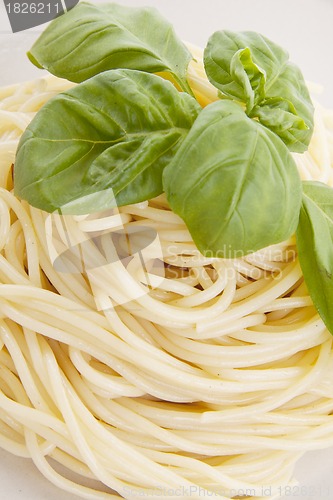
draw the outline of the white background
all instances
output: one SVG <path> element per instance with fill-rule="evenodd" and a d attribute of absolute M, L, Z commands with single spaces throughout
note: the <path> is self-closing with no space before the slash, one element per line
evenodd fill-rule
<path fill-rule="evenodd" d="M 323 96 L 324 102 L 333 107 L 333 0 L 118 0 L 118 3 L 128 6 L 153 5 L 173 23 L 178 34 L 184 39 L 203 47 L 212 32 L 220 29 L 241 30 L 256 30 L 288 49 L 292 60 L 300 66 L 306 78 L 319 83 L 326 87 Z M 3 4 L 0 0 L 0 84 L 5 84 L 32 77 L 39 73 L 26 58 L 25 52 L 42 30 L 42 26 L 12 35 Z M 98 0 L 91 3 L 103 3 Z"/>
<path fill-rule="evenodd" d="M 121 4 L 130 6 L 153 5 L 173 23 L 180 37 L 200 46 L 204 46 L 210 34 L 218 29 L 241 30 L 256 30 L 288 49 L 292 60 L 301 67 L 306 79 L 321 84 L 325 90 L 317 99 L 333 109 L 333 0 L 117 0 Z M 0 473 L 1 497 L 10 500 L 59 500 L 72 500 L 77 497 L 61 492 L 40 475 L 29 460 L 20 459 L 0 450 Z M 42 30 L 42 26 L 13 35 L 1 0 L 0 1 L 0 86 L 36 77 L 42 73 L 28 62 L 25 53 Z M 333 448 L 319 452 L 312 452 L 305 455 L 297 465 L 296 476 L 304 490 L 293 490 L 283 498 L 297 500 L 331 500 L 333 496 Z"/>

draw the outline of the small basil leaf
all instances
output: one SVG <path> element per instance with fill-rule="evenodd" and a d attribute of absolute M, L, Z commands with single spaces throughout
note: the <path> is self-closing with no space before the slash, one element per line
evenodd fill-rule
<path fill-rule="evenodd" d="M 255 32 L 245 32 L 235 33 L 228 31 L 220 31 L 213 34 L 208 43 L 204 53 L 204 61 L 207 75 L 212 84 L 227 96 L 232 99 L 240 100 L 245 103 L 249 116 L 256 116 L 265 125 L 279 135 L 291 151 L 304 152 L 308 147 L 313 131 L 313 106 L 302 73 L 296 65 L 288 61 L 288 53 L 276 44 L 265 37 Z M 251 64 L 243 64 L 244 71 L 248 76 L 248 83 L 244 75 L 242 79 L 233 71 L 234 59 L 243 50 L 249 51 L 247 58 L 251 60 Z M 294 115 L 294 118 L 285 113 L 286 109 L 286 103 L 288 103 L 288 112 Z M 265 109 L 259 110 L 262 105 Z M 257 73 L 253 69 L 257 67 Z M 281 123 L 285 118 L 285 124 Z"/>
<path fill-rule="evenodd" d="M 191 127 L 200 109 L 198 103 L 190 95 L 178 92 L 172 84 L 155 75 L 132 70 L 110 70 L 94 77 L 64 93 L 58 95 L 42 107 L 23 134 L 18 148 L 14 172 L 15 193 L 32 205 L 50 212 L 67 205 L 68 213 L 86 213 L 92 211 L 96 198 L 95 193 L 99 193 L 97 210 L 114 206 L 114 199 L 110 195 L 111 189 L 118 205 L 138 202 L 160 194 L 162 190 L 162 170 L 172 157 Z"/>
<path fill-rule="evenodd" d="M 293 104 L 289 101 L 283 98 L 274 97 L 267 99 L 258 106 L 253 109 L 251 113 L 251 117 L 257 117 L 262 124 L 270 129 L 279 136 L 290 149 L 297 147 L 296 145 L 299 144 L 303 137 L 304 131 L 308 131 L 309 128 L 304 121 L 298 114 Z"/>
<path fill-rule="evenodd" d="M 70 11 L 52 21 L 35 43 L 28 54 L 31 61 L 39 67 L 43 67 L 53 74 L 75 82 L 81 82 L 103 71 L 120 68 L 126 68 L 152 72 L 166 71 L 171 72 L 183 89 L 188 90 L 186 78 L 187 67 L 192 57 L 189 51 L 175 33 L 171 24 L 167 21 L 153 8 L 146 7 L 142 8 L 126 7 L 113 3 L 97 5 L 81 2 Z"/>
<path fill-rule="evenodd" d="M 214 33 L 210 38 L 204 52 L 204 63 L 206 72 L 210 82 L 230 98 L 247 102 L 250 96 L 249 88 L 249 84 L 255 96 L 254 102 L 256 103 L 264 97 L 264 91 L 263 86 L 265 82 L 270 83 L 285 65 L 288 59 L 288 54 L 280 47 L 258 33 L 248 31 L 237 33 L 225 30 Z M 246 58 L 241 61 L 243 65 L 243 71 L 247 75 L 247 81 L 245 85 L 246 78 L 244 74 L 240 80 L 233 70 L 234 59 L 237 54 L 241 53 L 245 50 Z"/>
<path fill-rule="evenodd" d="M 256 103 L 264 98 L 264 93 L 265 75 L 261 69 L 254 63 L 251 57 L 251 52 L 249 48 L 241 49 L 235 53 L 231 60 L 230 67 L 231 75 L 234 82 L 238 83 L 242 91 L 239 95 L 238 98 L 246 103 L 247 110 L 248 114 L 252 110 Z"/>
<path fill-rule="evenodd" d="M 267 100 L 274 99 L 278 96 L 282 98 L 280 101 L 282 111 L 285 111 L 285 103 L 288 102 L 291 110 L 295 117 L 293 121 L 290 116 L 285 116 L 290 125 L 288 134 L 287 128 L 280 136 L 291 151 L 302 153 L 307 150 L 309 144 L 312 136 L 314 124 L 313 118 L 314 108 L 305 82 L 301 70 L 290 61 L 285 67 L 276 80 L 266 87 L 266 96 Z M 270 124 L 274 126 L 274 119 L 278 120 L 279 108 L 277 99 L 275 108 L 271 115 Z M 297 116 L 301 119 L 297 120 Z"/>
<path fill-rule="evenodd" d="M 168 200 L 173 211 L 183 218 L 198 248 L 203 254 L 224 257 L 234 257 L 247 254 L 290 237 L 296 229 L 301 200 L 301 181 L 295 164 L 287 148 L 275 134 L 247 116 L 237 103 L 230 101 L 219 101 L 209 105 L 201 112 L 173 160 L 165 169 L 163 175 L 163 183 Z"/>
<path fill-rule="evenodd" d="M 333 188 L 319 182 L 314 182 L 308 181 L 303 183 L 303 198 L 298 228 L 296 233 L 298 254 L 304 278 L 313 302 L 320 315 L 329 331 L 333 334 L 333 309 L 332 305 L 333 287 Z"/>

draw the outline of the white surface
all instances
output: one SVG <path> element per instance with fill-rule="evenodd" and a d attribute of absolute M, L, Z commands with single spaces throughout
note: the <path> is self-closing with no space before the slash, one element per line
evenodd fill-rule
<path fill-rule="evenodd" d="M 204 46 L 208 37 L 213 31 L 221 29 L 258 31 L 279 43 L 289 50 L 292 60 L 300 66 L 307 79 L 322 84 L 325 90 L 318 100 L 333 108 L 333 64 L 332 60 L 333 36 L 333 0 L 117 0 L 124 5 L 154 5 L 172 22 L 181 37 L 198 45 Z M 59 500 L 70 500 L 76 497 L 60 491 L 41 476 L 29 460 L 16 458 L 6 452 L 0 450 L 0 472 L 1 498 L 12 500 Z M 0 0 L 0 86 L 32 78 L 41 74 L 26 58 L 25 53 L 42 30 L 42 26 L 12 35 L 3 5 Z M 308 453 L 297 465 L 296 476 L 300 483 L 299 487 L 285 492 L 284 499 L 303 500 L 331 500 L 333 496 L 333 448 L 324 451 Z"/>

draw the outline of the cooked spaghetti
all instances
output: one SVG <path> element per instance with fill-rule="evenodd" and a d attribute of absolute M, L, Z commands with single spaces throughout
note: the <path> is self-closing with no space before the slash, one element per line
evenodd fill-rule
<path fill-rule="evenodd" d="M 333 365 L 332 338 L 313 306 L 302 278 L 294 238 L 245 257 L 229 259 L 203 257 L 197 250 L 183 221 L 171 212 L 164 197 L 102 213 L 83 216 L 50 215 L 33 208 L 13 196 L 12 171 L 18 139 L 39 108 L 53 96 L 72 85 L 50 76 L 31 82 L 0 89 L 0 251 L 0 446 L 18 456 L 31 458 L 42 473 L 57 486 L 83 498 L 201 498 L 206 495 L 218 498 L 268 498 L 264 488 L 270 487 L 271 498 L 278 497 L 279 488 L 292 482 L 295 462 L 306 451 L 333 445 Z M 294 156 L 303 179 L 315 179 L 333 185 L 333 113 L 317 105 L 315 131 L 308 153 Z M 204 105 L 216 98 L 214 89 L 205 80 L 199 63 L 191 63 L 189 80 L 199 101 Z M 125 252 L 123 235 L 130 235 L 139 228 L 156 234 L 155 243 L 132 256 Z M 72 248 L 84 248 L 82 269 Z"/>

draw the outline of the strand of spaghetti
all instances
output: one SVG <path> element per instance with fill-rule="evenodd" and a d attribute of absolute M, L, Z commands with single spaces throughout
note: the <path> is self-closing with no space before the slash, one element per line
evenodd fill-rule
<path fill-rule="evenodd" d="M 49 479 L 51 483 L 66 491 L 75 495 L 80 495 L 80 497 L 88 500 L 111 499 L 115 499 L 120 498 L 116 495 L 103 492 L 99 492 L 73 482 L 62 476 L 54 470 L 46 460 L 43 453 L 41 451 L 35 434 L 28 430 L 25 431 L 25 437 L 29 453 L 34 463 L 44 476 Z"/>
<path fill-rule="evenodd" d="M 21 222 L 21 225 L 24 232 L 26 245 L 27 258 L 28 262 L 29 274 L 31 281 L 37 285 L 35 286 L 41 286 L 40 278 L 40 274 L 39 259 L 37 251 L 37 243 L 35 235 L 34 230 L 31 224 L 30 219 L 27 213 L 20 202 L 10 193 L 4 189 L 0 187 L 0 196 L 9 206 L 14 212 Z"/>
<path fill-rule="evenodd" d="M 118 451 L 117 463 L 120 464 L 120 455 L 125 453 L 124 467 L 127 468 L 132 461 L 136 462 L 136 467 L 140 469 L 137 473 L 139 476 L 138 481 L 142 481 L 146 475 L 148 481 L 155 483 L 155 487 L 167 487 L 178 486 L 179 477 L 173 475 L 173 473 L 161 468 L 150 461 L 144 459 L 142 455 L 137 455 L 135 451 L 132 447 L 127 448 L 124 442 L 118 442 L 114 435 L 106 432 L 103 429 L 87 410 L 70 386 L 65 381 L 65 387 L 67 387 L 69 397 L 71 401 L 68 400 L 62 383 L 56 383 L 57 378 L 61 375 L 49 348 L 48 350 L 47 357 L 50 364 L 49 369 L 53 370 L 51 379 L 55 391 L 58 392 L 58 403 L 77 443 L 78 447 L 85 456 L 96 476 L 100 478 L 107 484 L 111 482 L 111 486 L 118 491 L 124 486 L 121 482 L 116 480 L 109 475 L 105 475 L 100 463 L 95 462 L 95 458 L 87 447 L 87 444 L 79 428 L 77 417 L 75 419 L 74 408 L 77 404 L 79 410 L 76 414 L 80 419 L 83 422 L 95 431 L 91 434 L 97 437 L 100 435 L 103 442 L 109 442 L 113 449 Z M 182 482 L 184 486 L 190 486 L 191 484 L 184 480 Z M 147 472 L 143 472 L 142 465 L 148 468 Z M 70 408 L 71 404 L 75 404 L 73 408 Z M 194 495 L 194 498 L 199 498 L 199 496 Z M 140 464 L 136 461 L 140 459 Z"/>

